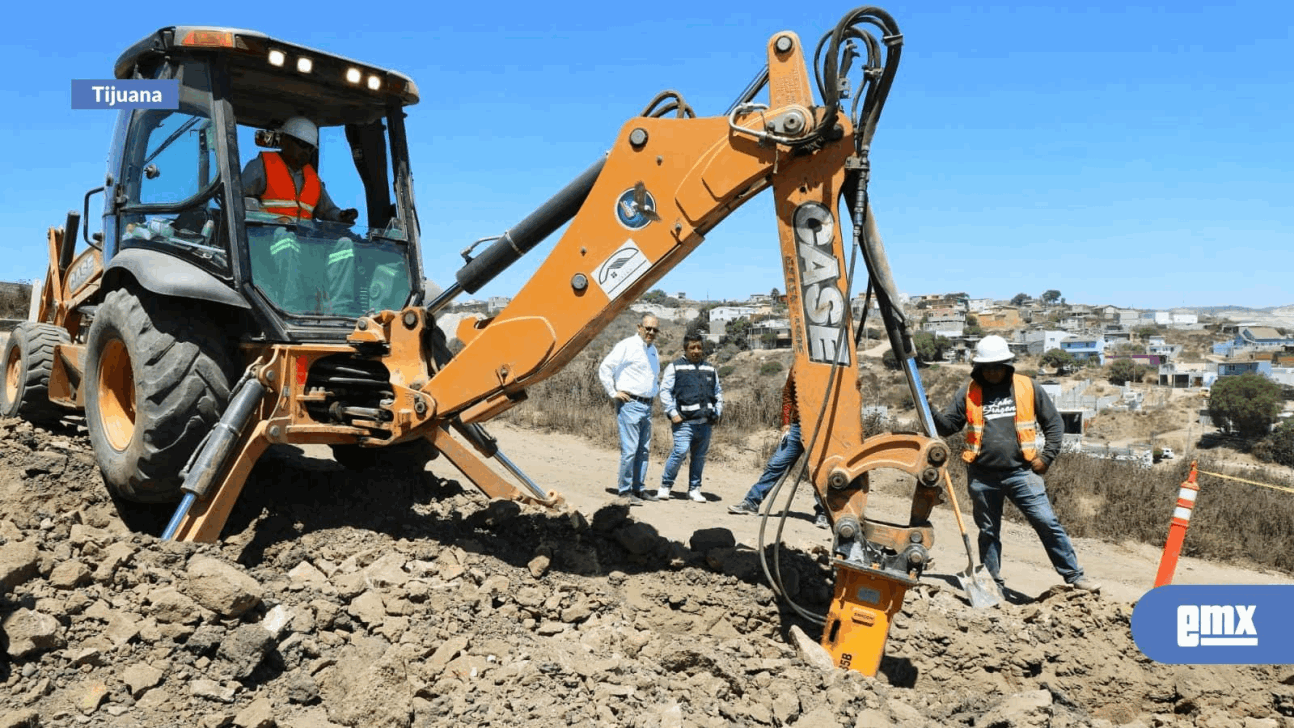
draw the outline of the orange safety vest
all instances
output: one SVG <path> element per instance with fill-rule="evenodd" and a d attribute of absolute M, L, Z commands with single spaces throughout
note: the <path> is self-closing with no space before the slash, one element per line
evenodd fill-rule
<path fill-rule="evenodd" d="M 1036 443 L 1038 428 L 1035 416 L 1033 382 L 1028 376 L 1013 374 L 1012 383 L 1016 412 L 1014 418 L 1017 437 L 1025 460 L 1031 461 L 1037 456 Z M 966 393 L 966 417 L 968 428 L 965 437 L 966 447 L 962 454 L 963 460 L 967 463 L 972 463 L 981 451 L 985 421 L 983 409 L 983 398 L 982 387 L 978 381 L 972 380 Z"/>
<path fill-rule="evenodd" d="M 266 182 L 266 187 L 261 199 L 262 210 L 268 213 L 290 217 L 311 219 L 321 196 L 321 183 L 312 165 L 307 164 L 303 167 L 304 183 L 299 194 L 286 164 L 278 152 L 261 152 L 261 157 L 264 167 Z"/>

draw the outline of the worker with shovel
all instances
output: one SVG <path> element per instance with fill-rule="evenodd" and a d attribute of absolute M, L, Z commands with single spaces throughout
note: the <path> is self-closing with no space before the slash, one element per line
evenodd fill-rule
<path fill-rule="evenodd" d="M 1038 534 L 1056 571 L 1067 583 L 1081 590 L 1099 591 L 1100 585 L 1084 574 L 1067 533 L 1058 520 L 1049 501 L 1043 476 L 1059 453 L 1063 431 L 1063 422 L 1049 396 L 1028 377 L 1015 372 L 1007 342 L 1001 336 L 991 335 L 981 340 L 976 348 L 970 382 L 957 393 L 950 405 L 941 412 L 931 407 L 939 435 L 950 435 L 966 428 L 966 447 L 961 456 L 967 465 L 968 488 L 979 533 L 980 560 L 1001 588 L 1001 525 L 1004 499 L 1009 498 L 1021 511 Z M 1046 441 L 1041 449 L 1037 446 L 1040 433 Z"/>

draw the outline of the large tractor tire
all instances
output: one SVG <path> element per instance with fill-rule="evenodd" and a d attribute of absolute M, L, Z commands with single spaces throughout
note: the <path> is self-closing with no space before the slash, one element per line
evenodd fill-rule
<path fill-rule="evenodd" d="M 0 415 L 7 417 L 20 417 L 36 424 L 55 424 L 68 411 L 50 401 L 48 393 L 49 380 L 54 366 L 55 345 L 71 341 L 66 330 L 49 324 L 21 322 L 10 333 L 0 360 L 4 364 L 3 385 L 0 389 Z"/>
<path fill-rule="evenodd" d="M 109 292 L 98 309 L 87 338 L 85 382 L 87 427 L 93 450 L 110 492 L 126 500 L 144 503 L 176 501 L 180 496 L 181 471 L 207 432 L 211 431 L 226 407 L 237 374 L 232 360 L 233 342 L 205 312 L 196 311 L 192 302 L 121 289 Z"/>

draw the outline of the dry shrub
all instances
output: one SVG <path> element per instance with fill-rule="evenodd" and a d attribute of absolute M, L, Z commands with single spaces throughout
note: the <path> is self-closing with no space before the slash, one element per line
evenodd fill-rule
<path fill-rule="evenodd" d="M 30 303 L 31 285 L 22 283 L 2 283 L 0 287 L 0 318 L 23 319 L 27 317 Z"/>
<path fill-rule="evenodd" d="M 1170 468 L 1146 468 L 1130 463 L 1094 458 L 1077 454 L 1062 454 L 1046 477 L 1049 494 L 1059 518 L 1071 535 L 1100 538 L 1112 541 L 1132 540 L 1163 547 L 1180 486 L 1189 473 L 1189 462 L 1183 461 Z M 1201 475 L 1202 484 L 1183 548 L 1183 555 L 1215 560 L 1241 562 L 1247 567 L 1261 566 L 1294 574 L 1294 554 L 1288 546 L 1294 539 L 1294 498 L 1287 494 Z M 1201 461 L 1200 469 L 1223 473 L 1219 464 Z M 1287 478 L 1272 484 L 1290 488 L 1294 481 Z M 1013 508 L 1014 520 L 1024 520 Z"/>

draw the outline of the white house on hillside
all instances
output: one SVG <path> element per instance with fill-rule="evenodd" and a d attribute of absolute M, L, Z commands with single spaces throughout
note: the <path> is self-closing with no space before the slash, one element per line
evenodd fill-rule
<path fill-rule="evenodd" d="M 725 323 L 734 320 L 754 316 L 758 310 L 755 306 L 719 306 L 710 310 L 710 320 L 712 324 L 718 322 Z"/>
<path fill-rule="evenodd" d="M 1033 330 L 1025 332 L 1024 340 L 1028 347 L 1029 355 L 1041 355 L 1053 349 L 1061 348 L 1061 342 L 1071 333 L 1061 330 Z"/>
<path fill-rule="evenodd" d="M 966 320 L 965 314 L 948 310 L 943 310 L 938 313 L 929 315 L 926 321 L 922 326 L 922 330 L 932 333 L 936 336 L 955 337 L 961 336 L 964 332 Z"/>

